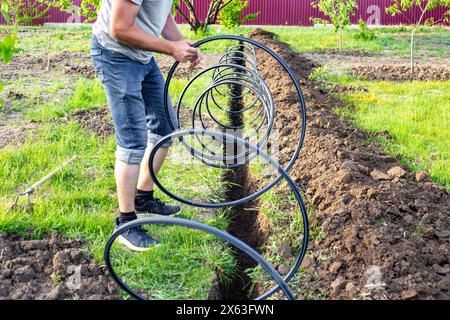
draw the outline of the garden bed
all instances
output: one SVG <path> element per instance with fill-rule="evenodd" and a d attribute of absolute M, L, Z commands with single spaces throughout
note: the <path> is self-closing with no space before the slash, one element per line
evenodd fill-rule
<path fill-rule="evenodd" d="M 311 242 L 309 254 L 303 263 L 304 278 L 297 290 L 301 297 L 305 295 L 301 289 L 307 288 L 308 294 L 314 294 L 333 299 L 448 299 L 450 285 L 449 218 L 450 198 L 445 188 L 429 181 L 425 175 L 413 174 L 399 164 L 398 160 L 382 152 L 378 146 L 367 142 L 369 136 L 335 114 L 334 108 L 344 105 L 341 101 L 325 92 L 307 80 L 308 76 L 318 64 L 291 51 L 287 45 L 274 40 L 272 35 L 262 32 L 255 32 L 252 37 L 268 45 L 284 58 L 298 75 L 306 98 L 308 122 L 305 144 L 298 162 L 291 171 L 291 175 L 305 191 L 310 208 L 312 223 L 319 234 Z M 284 86 L 285 78 L 279 69 L 263 63 L 262 74 L 269 81 L 269 85 L 279 89 L 273 91 L 277 101 L 289 101 L 293 94 L 293 88 Z M 285 103 L 280 105 L 282 113 L 277 119 L 278 123 L 293 130 L 299 126 L 298 103 Z M 290 139 L 280 145 L 285 150 L 293 149 Z"/>

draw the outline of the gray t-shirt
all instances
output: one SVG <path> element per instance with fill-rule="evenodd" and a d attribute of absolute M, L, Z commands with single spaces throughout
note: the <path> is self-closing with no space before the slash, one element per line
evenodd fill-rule
<path fill-rule="evenodd" d="M 152 52 L 138 49 L 134 49 L 115 39 L 111 35 L 110 27 L 111 23 L 111 8 L 114 0 L 103 0 L 100 9 L 97 20 L 93 27 L 93 33 L 101 45 L 110 50 L 124 54 L 134 60 L 144 63 L 150 62 L 152 56 Z M 143 29 L 146 32 L 154 36 L 158 37 L 160 36 L 165 24 L 172 5 L 172 0 L 129 0 L 139 6 L 141 7 L 135 21 L 136 25 Z"/>

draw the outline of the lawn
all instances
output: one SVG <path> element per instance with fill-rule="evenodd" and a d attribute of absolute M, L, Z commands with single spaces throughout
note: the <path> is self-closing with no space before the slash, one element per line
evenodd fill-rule
<path fill-rule="evenodd" d="M 343 85 L 365 87 L 369 92 L 360 92 L 340 95 L 352 107 L 336 110 L 340 114 L 350 117 L 359 128 L 371 132 L 388 132 L 389 136 L 379 135 L 375 138 L 387 152 L 397 157 L 414 171 L 428 170 L 432 179 L 436 182 L 445 186 L 450 191 L 450 81 L 436 82 L 402 82 L 362 81 L 356 78 L 343 76 L 339 77 L 331 77 L 329 81 Z"/>

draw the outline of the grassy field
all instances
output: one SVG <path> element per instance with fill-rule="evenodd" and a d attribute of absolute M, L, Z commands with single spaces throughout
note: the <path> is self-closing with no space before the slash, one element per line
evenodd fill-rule
<path fill-rule="evenodd" d="M 21 38 L 19 47 L 25 51 L 40 49 L 45 49 L 53 53 L 61 50 L 82 51 L 88 51 L 91 32 L 91 26 L 83 26 L 74 28 L 34 27 L 19 28 L 20 31 L 30 32 L 31 36 Z M 397 56 L 408 56 L 410 48 L 410 29 L 406 27 L 381 27 L 374 29 L 376 35 L 375 39 L 368 41 L 359 40 L 354 37 L 358 32 L 358 28 L 349 28 L 344 33 L 344 49 L 369 51 L 370 52 L 385 53 Z M 332 49 L 339 49 L 339 36 L 331 28 L 319 26 L 314 28 L 308 27 L 273 27 L 265 26 L 264 29 L 277 33 L 279 41 L 288 42 L 295 51 L 302 51 Z M 449 28 L 437 27 L 421 27 L 416 34 L 416 54 L 420 57 L 436 57 L 447 58 L 449 54 Z M 188 39 L 199 40 L 205 37 L 223 34 L 238 34 L 246 36 L 255 28 L 250 26 L 243 26 L 230 31 L 218 26 L 213 26 L 204 34 L 194 34 L 185 24 L 179 27 Z M 202 47 L 208 52 L 221 52 L 224 48 L 215 44 Z M 10 29 L 10 27 L 0 27 L 0 31 Z"/>

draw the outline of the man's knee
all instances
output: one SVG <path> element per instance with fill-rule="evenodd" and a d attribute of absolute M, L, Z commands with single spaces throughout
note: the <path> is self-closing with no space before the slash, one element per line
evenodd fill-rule
<path fill-rule="evenodd" d="M 139 164 L 141 163 L 145 153 L 145 149 L 142 150 L 138 149 L 128 149 L 121 147 L 117 144 L 116 155 L 116 159 L 127 164 Z"/>
<path fill-rule="evenodd" d="M 152 145 L 156 145 L 164 136 L 163 136 L 149 132 L 148 135 L 148 144 Z M 168 148 L 173 144 L 173 140 L 171 139 L 167 141 L 160 147 L 164 148 Z M 168 134 L 169 134 L 172 132 L 170 131 Z"/>

